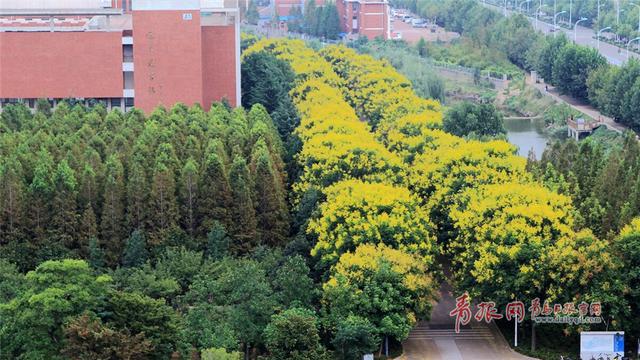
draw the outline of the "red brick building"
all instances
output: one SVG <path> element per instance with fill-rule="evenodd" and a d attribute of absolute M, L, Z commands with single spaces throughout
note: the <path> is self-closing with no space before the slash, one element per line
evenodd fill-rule
<path fill-rule="evenodd" d="M 382 37 L 386 39 L 391 38 L 390 28 L 390 9 L 388 0 L 336 0 L 336 4 L 341 20 L 341 25 L 345 33 L 356 36 L 365 36 L 371 39 L 378 37 Z"/>
<path fill-rule="evenodd" d="M 272 4 L 279 17 L 283 20 L 287 20 L 292 8 L 296 7 L 300 8 L 304 14 L 304 8 L 308 0 L 273 0 Z M 315 0 L 316 6 L 323 6 L 326 0 Z"/>
<path fill-rule="evenodd" d="M 22 101 L 32 106 L 37 98 L 48 98 L 54 103 L 67 98 L 94 100 L 104 103 L 108 107 L 118 107 L 125 110 L 133 106 L 149 112 L 158 105 L 171 106 L 177 102 L 189 104 L 201 103 L 207 109 L 212 102 L 226 99 L 233 105 L 240 105 L 240 38 L 237 0 L 66 0 L 57 4 L 65 4 L 65 8 L 42 8 L 43 0 L 2 0 L 0 7 L 0 110 L 3 104 Z"/>

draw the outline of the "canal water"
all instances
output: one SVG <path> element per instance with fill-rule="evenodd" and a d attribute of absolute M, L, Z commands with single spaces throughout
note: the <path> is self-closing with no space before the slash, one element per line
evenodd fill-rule
<path fill-rule="evenodd" d="M 531 120 L 525 119 L 505 119 L 504 122 L 507 133 L 507 137 L 510 142 L 518 147 L 518 153 L 520 156 L 527 157 L 530 150 L 533 149 L 537 159 L 540 159 L 547 145 L 548 136 L 544 131 L 544 120 L 542 119 Z"/>

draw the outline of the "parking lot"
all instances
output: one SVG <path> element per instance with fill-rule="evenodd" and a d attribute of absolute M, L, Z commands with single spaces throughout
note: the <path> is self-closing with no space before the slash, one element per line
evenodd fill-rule
<path fill-rule="evenodd" d="M 397 18 L 394 18 L 391 24 L 393 33 L 392 35 L 393 39 L 399 33 L 402 39 L 413 44 L 418 42 L 422 37 L 427 41 L 433 42 L 438 41 L 443 41 L 447 42 L 459 37 L 459 34 L 453 32 L 449 32 L 440 27 L 435 26 L 435 32 L 432 32 L 431 25 L 425 28 L 419 28 L 413 27 L 410 23 L 406 23 Z"/>

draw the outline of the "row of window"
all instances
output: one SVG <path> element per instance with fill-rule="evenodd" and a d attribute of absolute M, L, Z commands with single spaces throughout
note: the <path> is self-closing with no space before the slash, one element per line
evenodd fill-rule
<path fill-rule="evenodd" d="M 134 106 L 134 98 L 93 98 L 91 99 L 46 99 L 54 108 L 60 101 L 65 101 L 71 104 L 71 105 L 80 104 L 91 107 L 100 104 L 108 108 L 120 108 L 124 104 L 125 110 Z M 10 104 L 15 104 L 22 103 L 31 109 L 35 109 L 37 100 L 39 99 L 32 98 L 26 99 L 0 99 L 0 105 L 3 107 Z"/>

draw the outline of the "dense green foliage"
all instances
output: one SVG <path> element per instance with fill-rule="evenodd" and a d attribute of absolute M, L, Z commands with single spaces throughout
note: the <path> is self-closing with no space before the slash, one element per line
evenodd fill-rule
<path fill-rule="evenodd" d="M 476 104 L 469 102 L 463 102 L 448 109 L 443 120 L 443 129 L 448 132 L 458 136 L 476 135 L 479 136 L 494 136 L 506 133 L 502 115 L 492 104 Z"/>
<path fill-rule="evenodd" d="M 569 27 L 569 12 L 571 12 L 571 19 L 574 24 L 580 18 L 588 19 L 580 24 L 583 26 L 590 26 L 596 29 L 611 26 L 614 32 L 618 34 L 623 38 L 630 39 L 640 35 L 638 27 L 638 19 L 640 15 L 637 7 L 631 5 L 633 0 L 607 1 L 601 1 L 600 18 L 598 19 L 597 0 L 557 0 L 553 2 L 544 2 L 541 10 L 543 21 L 553 22 L 552 18 L 555 4 L 557 12 L 567 12 L 558 17 L 558 22 Z M 441 2 L 437 0 L 392 0 L 393 5 L 408 8 L 423 14 L 444 14 L 449 10 L 454 10 L 454 5 L 441 11 L 439 6 Z M 538 7 L 537 1 L 522 7 L 523 2 L 507 1 L 508 10 L 523 10 L 532 16 Z M 506 2 L 502 0 L 486 0 L 486 2 L 502 8 Z M 463 11 L 469 8 L 468 2 L 464 0 L 456 0 L 455 5 L 462 6 Z M 458 27 L 463 29 L 464 23 L 459 21 Z M 618 9 L 620 10 L 618 22 Z"/>
<path fill-rule="evenodd" d="M 170 111 L 159 109 L 145 119 L 140 112 L 134 111 L 125 115 L 115 111 L 107 114 L 101 107 L 90 110 L 61 104 L 48 119 L 42 112 L 31 115 L 17 106 L 7 108 L 2 114 L 2 123 L 7 130 L 0 134 L 0 176 L 1 182 L 0 201 L 3 205 L 0 224 L 2 256 L 16 262 L 21 269 L 30 269 L 44 260 L 65 257 L 91 258 L 91 251 L 103 250 L 107 265 L 135 266 L 145 262 L 148 253 L 159 254 L 167 246 L 183 243 L 196 250 L 207 249 L 207 235 L 217 221 L 232 238 L 229 248 L 234 254 L 243 253 L 260 244 L 281 244 L 289 233 L 289 220 L 286 199 L 283 149 L 280 138 L 266 110 L 258 104 L 248 112 L 241 110 L 231 111 L 217 104 L 208 114 L 197 107 L 176 106 Z M 92 238 L 98 239 L 92 249 L 90 242 Z"/>
<path fill-rule="evenodd" d="M 571 196 L 580 215 L 577 220 L 591 229 L 596 235 L 609 238 L 627 224 L 635 217 L 640 216 L 640 198 L 638 176 L 640 169 L 640 147 L 632 133 L 627 133 L 620 148 L 613 147 L 610 142 L 602 142 L 589 138 L 579 143 L 573 141 L 557 142 L 546 150 L 539 163 L 530 163 L 528 167 L 548 186 L 556 189 L 560 192 Z"/>
<path fill-rule="evenodd" d="M 637 115 L 640 111 L 640 74 L 638 62 L 633 60 L 619 67 L 607 64 L 606 60 L 593 48 L 572 44 L 563 34 L 559 36 L 543 35 L 536 32 L 524 16 L 519 14 L 505 18 L 499 13 L 472 0 L 449 0 L 443 1 L 427 0 L 418 2 L 411 0 L 396 0 L 396 4 L 408 7 L 427 17 L 436 18 L 439 23 L 451 30 L 460 32 L 467 41 L 468 46 L 486 54 L 486 59 L 492 59 L 492 52 L 502 54 L 515 64 L 526 70 L 535 70 L 546 82 L 556 86 L 560 92 L 583 100 L 587 100 L 604 114 L 637 131 L 640 127 L 640 120 Z M 579 18 L 579 14 L 593 12 L 596 6 L 594 1 L 583 1 L 575 0 L 575 19 Z M 602 21 L 611 27 L 612 8 L 609 4 L 603 8 Z M 637 11 L 621 1 L 622 14 L 627 17 L 632 13 L 637 21 Z M 559 1 L 558 9 L 568 10 L 568 1 Z M 430 56 L 434 56 L 434 51 L 429 51 Z"/>
<path fill-rule="evenodd" d="M 307 34 L 313 36 L 333 40 L 338 39 L 341 32 L 339 13 L 334 2 L 327 2 L 322 6 L 317 6 L 315 0 L 306 0 L 304 7 L 304 12 L 299 6 L 293 6 L 290 12 L 287 22 L 287 26 L 289 31 Z"/>

